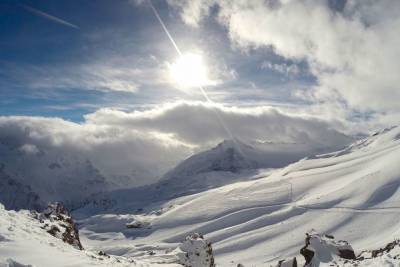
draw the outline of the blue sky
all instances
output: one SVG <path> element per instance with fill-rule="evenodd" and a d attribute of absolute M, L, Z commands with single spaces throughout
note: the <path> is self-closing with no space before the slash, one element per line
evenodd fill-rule
<path fill-rule="evenodd" d="M 175 62 L 177 54 L 148 5 L 144 4 L 138 5 L 131 1 L 27 1 L 7 1 L 0 2 L 0 115 L 15 115 L 54 116 L 76 121 L 82 120 L 82 116 L 103 107 L 113 107 L 126 110 L 138 109 L 178 100 L 203 100 L 202 95 L 195 90 L 187 91 L 180 90 L 175 83 L 164 80 L 166 64 Z M 199 27 L 193 27 L 184 23 L 181 18 L 179 10 L 163 1 L 154 1 L 154 4 L 182 51 L 201 53 L 212 76 L 219 81 L 217 85 L 207 87 L 206 90 L 215 102 L 239 105 L 259 105 L 265 103 L 274 105 L 299 104 L 305 103 L 304 99 L 296 99 L 293 95 L 294 91 L 306 89 L 315 84 L 315 79 L 309 71 L 307 62 L 303 60 L 286 58 L 275 53 L 271 47 L 248 48 L 244 49 L 236 46 L 229 38 L 227 28 L 212 15 L 204 19 Z M 38 14 L 40 11 L 78 27 L 74 28 Z"/>

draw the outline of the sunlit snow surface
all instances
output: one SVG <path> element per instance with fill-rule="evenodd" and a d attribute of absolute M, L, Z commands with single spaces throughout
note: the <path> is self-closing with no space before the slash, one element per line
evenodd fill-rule
<path fill-rule="evenodd" d="M 260 266 L 267 263 L 274 264 L 280 259 L 297 255 L 304 242 L 305 232 L 314 229 L 322 233 L 333 234 L 336 238 L 348 240 L 357 252 L 366 249 L 375 249 L 399 237 L 400 225 L 400 194 L 398 189 L 400 184 L 400 129 L 396 128 L 389 131 L 384 131 L 357 143 L 342 151 L 303 160 L 253 181 L 240 182 L 192 195 L 172 200 L 159 207 L 159 211 L 142 217 L 150 222 L 152 228 L 140 229 L 126 229 L 125 224 L 128 220 L 120 215 L 98 215 L 81 221 L 83 243 L 89 247 L 104 250 L 112 254 L 133 256 L 144 255 L 149 249 L 162 254 L 164 250 L 173 248 L 189 234 L 193 232 L 203 232 L 213 243 L 217 264 L 224 266 L 235 266 L 239 263 L 251 266 Z"/>
<path fill-rule="evenodd" d="M 130 214 L 102 214 L 86 217 L 81 213 L 79 223 L 82 244 L 88 251 L 80 252 L 57 240 L 40 232 L 31 220 L 17 213 L 1 210 L 0 222 L 0 260 L 4 261 L 10 257 L 21 263 L 42 266 L 83 266 L 107 264 L 86 255 L 101 250 L 114 256 L 109 261 L 120 257 L 125 260 L 133 258 L 137 261 L 155 266 L 159 262 L 171 260 L 170 254 L 188 234 L 195 232 L 203 233 L 212 242 L 217 266 L 235 266 L 239 263 L 249 266 L 275 266 L 279 259 L 297 256 L 300 248 L 304 245 L 305 233 L 313 229 L 321 233 L 332 234 L 337 238 L 349 241 L 357 253 L 366 249 L 376 249 L 400 237 L 400 194 L 398 189 L 400 184 L 400 129 L 395 128 L 360 141 L 344 150 L 303 160 L 271 173 L 267 172 L 258 179 L 245 181 L 174 199 L 162 204 L 152 203 L 147 207 L 143 205 L 143 211 L 134 211 Z M 370 260 L 367 266 L 398 266 L 398 260 L 387 257 L 383 259 Z M 132 221 L 143 222 L 144 228 L 126 228 Z M 48 259 L 51 264 L 40 264 Z M 298 257 L 302 266 L 302 258 Z"/>

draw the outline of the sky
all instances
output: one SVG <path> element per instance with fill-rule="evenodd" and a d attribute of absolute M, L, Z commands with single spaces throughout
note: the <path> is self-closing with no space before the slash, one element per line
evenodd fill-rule
<path fill-rule="evenodd" d="M 224 139 L 236 138 L 246 141 L 300 143 L 318 147 L 322 145 L 340 145 L 326 138 L 336 131 L 349 135 L 368 134 L 379 129 L 399 124 L 400 42 L 400 2 L 396 0 L 187 0 L 96 0 L 57 1 L 31 0 L 2 0 L 0 4 L 0 145 L 9 142 L 20 148 L 31 147 L 30 152 L 50 149 L 81 152 L 107 169 L 132 171 L 132 165 L 137 169 L 153 166 L 164 171 L 194 152 L 211 147 Z"/>
<path fill-rule="evenodd" d="M 1 115 L 25 115 L 56 116 L 75 121 L 82 121 L 83 115 L 102 107 L 112 107 L 130 110 L 179 100 L 204 101 L 203 96 L 196 90 L 183 90 L 169 79 L 168 65 L 174 62 L 178 56 L 148 4 L 131 1 L 5 1 L 0 2 L 0 73 Z M 182 51 L 201 54 L 206 64 L 211 77 L 215 82 L 206 89 L 212 100 L 219 103 L 231 103 L 239 105 L 253 105 L 254 103 L 297 104 L 305 101 L 293 98 L 293 91 L 303 89 L 313 83 L 315 79 L 307 70 L 307 62 L 287 60 L 273 52 L 271 48 L 250 49 L 246 51 L 236 47 L 230 42 L 227 29 L 213 18 L 205 19 L 200 28 L 185 24 L 176 5 L 162 1 L 154 1 L 154 5 Z M 59 22 L 42 14 L 54 17 L 70 24 Z"/>

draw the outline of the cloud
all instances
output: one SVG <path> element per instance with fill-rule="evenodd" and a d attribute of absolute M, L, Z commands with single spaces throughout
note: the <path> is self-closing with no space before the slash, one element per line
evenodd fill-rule
<path fill-rule="evenodd" d="M 145 132 L 159 132 L 170 135 L 182 142 L 202 147 L 213 145 L 222 140 L 230 138 L 229 134 L 225 131 L 220 122 L 221 119 L 235 137 L 245 141 L 262 140 L 276 142 L 301 143 L 306 142 L 311 146 L 334 146 L 343 141 L 335 137 L 337 132 L 332 129 L 329 123 L 314 116 L 303 115 L 299 116 L 272 107 L 227 107 L 223 105 L 199 102 L 181 102 L 166 104 L 162 107 L 143 111 L 136 111 L 129 113 L 111 109 L 101 109 L 85 116 L 86 123 L 96 125 L 106 125 L 116 127 L 129 127 Z"/>
<path fill-rule="evenodd" d="M 263 61 L 261 65 L 261 69 L 267 69 L 275 71 L 284 75 L 290 78 L 291 78 L 300 74 L 301 71 L 297 64 L 292 64 L 280 63 L 282 64 L 272 63 L 267 61 Z"/>
<path fill-rule="evenodd" d="M 38 66 L 27 64 L 23 64 L 1 63 L 2 69 L 0 73 L 10 80 L 1 82 L 3 87 L 19 86 L 30 89 L 37 90 L 48 89 L 52 90 L 63 89 L 74 89 L 91 90 L 105 92 L 116 92 L 137 93 L 141 88 L 149 85 L 154 86 L 161 86 L 169 83 L 167 76 L 167 68 L 166 64 L 156 62 L 151 58 L 147 58 L 127 57 L 123 58 L 119 57 L 113 57 L 106 59 L 100 58 L 92 62 L 69 65 L 44 65 Z"/>
<path fill-rule="evenodd" d="M 187 24 L 196 27 L 198 27 L 199 23 L 203 17 L 208 15 L 210 12 L 210 7 L 214 4 L 214 0 L 191 1 L 179 0 L 167 0 L 168 4 L 172 6 L 178 7 L 182 7 L 181 11 L 182 10 L 181 14 L 182 20 Z"/>
<path fill-rule="evenodd" d="M 330 1 L 293 0 L 269 1 L 260 0 L 244 1 L 188 1 L 172 0 L 168 2 L 180 10 L 184 21 L 189 24 L 197 24 L 206 16 L 210 14 L 210 9 L 217 6 L 219 22 L 227 27 L 230 38 L 234 44 L 245 49 L 249 48 L 272 47 L 277 54 L 291 60 L 304 60 L 308 62 L 311 72 L 317 79 L 317 84 L 312 89 L 309 95 L 315 103 L 344 102 L 348 109 L 364 112 L 375 112 L 383 114 L 387 112 L 400 112 L 398 101 L 400 94 L 399 86 L 400 80 L 398 73 L 400 66 L 400 37 L 397 32 L 400 27 L 400 2 L 395 0 L 374 1 L 370 0 L 356 0 L 346 1 L 344 5 L 337 5 Z M 193 20 L 188 19 L 189 14 Z"/>
<path fill-rule="evenodd" d="M 40 16 L 56 23 L 66 26 L 76 29 L 79 29 L 79 27 L 74 24 L 71 23 L 57 17 L 53 16 L 49 14 L 34 8 L 26 5 L 21 5 L 23 8 L 34 14 L 38 16 Z"/>
<path fill-rule="evenodd" d="M 102 109 L 85 116 L 85 122 L 76 123 L 57 118 L 6 116 L 0 117 L 0 153 L 3 161 L 7 161 L 12 165 L 18 161 L 6 157 L 12 152 L 3 152 L 5 147 L 10 151 L 16 151 L 24 155 L 25 166 L 29 166 L 31 157 L 69 158 L 73 159 L 78 156 L 89 159 L 100 172 L 112 180 L 125 179 L 129 185 L 142 185 L 154 182 L 164 173 L 185 158 L 197 151 L 206 149 L 230 137 L 222 127 L 218 118 L 222 120 L 236 138 L 249 142 L 253 141 L 298 144 L 315 151 L 329 147 L 340 148 L 350 140 L 331 128 L 330 123 L 314 116 L 295 115 L 276 108 L 266 107 L 255 107 L 239 108 L 199 102 L 176 102 L 156 107 L 128 112 L 111 109 Z"/>
<path fill-rule="evenodd" d="M 172 138 L 167 134 L 152 131 L 142 132 L 130 127 L 112 127 L 105 125 L 96 125 L 88 123 L 79 124 L 56 118 L 26 117 L 12 116 L 10 117 L 0 117 L 0 152 L 3 156 L 1 161 L 7 160 L 7 156 L 13 151 L 19 151 L 26 155 L 53 156 L 55 160 L 62 158 L 73 158 L 82 157 L 88 159 L 105 175 L 112 180 L 122 177 L 128 177 L 130 185 L 141 185 L 153 182 L 164 172 L 168 170 L 178 162 L 192 153 L 193 147 Z M 30 158 L 23 158 L 27 167 Z M 9 152 L 4 152 L 3 147 L 7 147 Z M 11 159 L 9 163 L 13 165 L 15 161 Z"/>

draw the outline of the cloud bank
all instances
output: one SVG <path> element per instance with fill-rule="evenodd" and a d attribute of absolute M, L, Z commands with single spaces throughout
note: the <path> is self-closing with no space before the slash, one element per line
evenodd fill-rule
<path fill-rule="evenodd" d="M 168 0 L 169 4 L 178 9 L 184 22 L 190 25 L 198 26 L 204 17 L 214 13 L 212 9 L 217 10 L 217 20 L 228 29 L 230 38 L 233 44 L 244 49 L 264 47 L 270 47 L 279 55 L 291 60 L 305 61 L 309 64 L 311 73 L 317 78 L 317 85 L 302 96 L 316 103 L 327 103 L 336 102 L 340 103 L 350 110 L 383 114 L 400 111 L 398 101 L 400 97 L 398 69 L 400 69 L 400 37 L 398 33 L 400 26 L 400 2 L 395 0 L 374 1 L 370 0 L 351 0 L 347 1 L 323 0 L 316 1 L 306 0 L 262 0 L 240 1 L 210 0 L 206 1 L 196 0 L 192 1 L 174 0 Z"/>
<path fill-rule="evenodd" d="M 348 142 L 348 138 L 331 128 L 331 124 L 316 117 L 294 115 L 275 108 L 263 107 L 240 108 L 197 102 L 177 102 L 145 110 L 128 112 L 110 109 L 102 109 L 85 116 L 85 122 L 75 123 L 56 118 L 26 117 L 0 117 L 0 152 L 3 156 L 1 161 L 16 162 L 16 158 L 6 158 L 9 154 L 22 156 L 27 165 L 33 157 L 50 156 L 55 158 L 79 156 L 88 159 L 105 176 L 113 180 L 136 186 L 155 182 L 160 176 L 182 160 L 195 152 L 208 148 L 230 137 L 220 124 L 218 117 L 222 120 L 236 138 L 248 142 L 252 141 L 303 144 L 316 150 L 329 147 L 339 148 Z"/>

